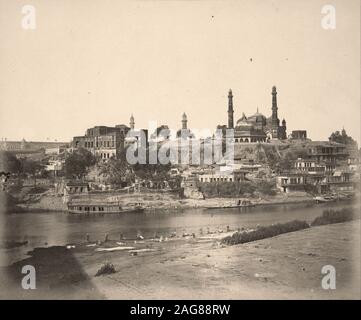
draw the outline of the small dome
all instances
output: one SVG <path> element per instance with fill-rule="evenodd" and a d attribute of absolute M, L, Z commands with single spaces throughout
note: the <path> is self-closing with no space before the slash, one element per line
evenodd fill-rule
<path fill-rule="evenodd" d="M 252 123 L 248 120 L 244 113 L 243 113 L 241 118 L 237 121 L 237 124 L 236 122 L 237 127 L 252 127 Z"/>

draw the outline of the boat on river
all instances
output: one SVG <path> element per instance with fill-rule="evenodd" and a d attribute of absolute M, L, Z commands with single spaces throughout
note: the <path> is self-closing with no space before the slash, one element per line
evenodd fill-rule
<path fill-rule="evenodd" d="M 68 213 L 75 214 L 120 214 L 124 213 L 143 212 L 144 208 L 141 203 L 130 203 L 126 205 L 122 205 L 117 203 L 106 202 L 108 203 L 68 203 L 67 208 L 68 206 Z"/>
<path fill-rule="evenodd" d="M 223 205 L 211 206 L 207 206 L 206 209 L 222 209 L 239 208 L 246 208 L 255 207 L 255 203 L 254 205 L 250 200 L 238 200 L 235 204 Z"/>

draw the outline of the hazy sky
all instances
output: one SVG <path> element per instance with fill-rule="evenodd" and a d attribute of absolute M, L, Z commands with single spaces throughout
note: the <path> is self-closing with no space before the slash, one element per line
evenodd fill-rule
<path fill-rule="evenodd" d="M 227 93 L 230 87 L 234 91 L 235 121 L 243 114 L 250 115 L 258 109 L 268 117 L 271 112 L 271 87 L 276 84 L 278 92 L 279 117 L 287 120 L 288 132 L 297 129 L 307 129 L 309 137 L 315 140 L 326 139 L 332 131 L 344 127 L 360 143 L 360 5 L 358 0 L 336 1 L 303 0 L 195 1 L 152 1 L 58 0 L 28 1 L 0 0 L 0 136 L 12 140 L 70 140 L 73 136 L 84 134 L 86 128 L 98 125 L 128 124 L 130 115 L 134 114 L 136 127 L 147 127 L 150 119 L 180 129 L 182 112 L 187 112 L 189 128 L 215 128 L 217 124 L 227 124 Z M 333 4 L 336 9 L 336 30 L 324 30 L 321 26 L 321 9 L 324 4 Z M 36 30 L 24 30 L 21 24 L 21 7 L 27 4 L 36 8 Z"/>

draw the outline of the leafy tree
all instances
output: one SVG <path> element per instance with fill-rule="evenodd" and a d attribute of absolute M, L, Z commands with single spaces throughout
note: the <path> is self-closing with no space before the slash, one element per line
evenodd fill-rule
<path fill-rule="evenodd" d="M 7 151 L 0 151 L 0 171 L 13 173 L 18 174 L 21 172 L 21 163 L 19 159 L 13 154 Z"/>
<path fill-rule="evenodd" d="M 171 167 L 171 164 L 165 164 L 167 165 L 159 164 L 141 164 L 137 163 L 132 167 L 134 171 L 135 175 L 141 179 L 147 180 L 148 179 L 154 181 L 159 181 L 159 182 L 170 179 L 169 178 L 169 171 Z"/>
<path fill-rule="evenodd" d="M 200 190 L 208 197 L 234 197 L 246 195 L 246 194 L 253 195 L 257 187 L 251 182 L 217 182 L 215 183 L 200 183 Z"/>
<path fill-rule="evenodd" d="M 276 185 L 275 181 L 273 180 L 274 181 L 261 180 L 256 183 L 256 190 L 261 193 L 267 195 L 274 195 L 277 193 L 275 189 Z"/>
<path fill-rule="evenodd" d="M 29 175 L 34 176 L 41 171 L 44 167 L 40 162 L 32 160 L 32 159 L 23 158 L 22 160 L 21 158 L 21 169 L 22 173 Z"/>
<path fill-rule="evenodd" d="M 107 182 L 112 184 L 127 185 L 135 180 L 134 178 L 134 174 L 132 169 L 123 158 L 116 159 L 112 158 L 106 162 L 100 164 L 100 173 L 106 176 Z"/>
<path fill-rule="evenodd" d="M 340 134 L 340 131 L 336 131 L 331 134 L 329 138 L 329 141 L 345 144 L 354 144 L 355 142 L 355 140 L 350 136 L 348 136 L 345 129 L 343 129 Z"/>
<path fill-rule="evenodd" d="M 93 154 L 85 149 L 81 148 L 80 148 L 68 156 L 65 161 L 65 173 L 67 178 L 81 178 L 86 172 L 89 167 L 95 164 L 96 160 L 96 158 L 92 155 Z"/>

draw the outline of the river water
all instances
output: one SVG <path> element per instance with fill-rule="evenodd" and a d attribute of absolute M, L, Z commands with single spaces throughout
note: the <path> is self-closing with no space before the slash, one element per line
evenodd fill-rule
<path fill-rule="evenodd" d="M 142 234 L 145 238 L 151 238 L 156 233 L 168 238 L 173 231 L 180 235 L 185 232 L 190 234 L 194 232 L 199 235 L 201 227 L 204 232 L 221 230 L 226 231 L 227 226 L 234 230 L 238 228 L 250 228 L 260 225 L 269 225 L 273 223 L 280 223 L 298 219 L 310 222 L 316 217 L 322 214 L 325 209 L 337 209 L 356 206 L 356 203 L 339 202 L 324 204 L 300 204 L 265 206 L 239 210 L 240 209 L 189 209 L 181 211 L 165 211 L 96 216 L 73 215 L 52 212 L 46 213 L 30 213 L 2 215 L 0 219 L 0 241 L 29 241 L 26 245 L 10 249 L 0 248 L 0 265 L 6 265 L 23 257 L 29 251 L 36 247 L 43 247 L 73 243 L 83 242 L 89 233 L 90 241 L 103 240 L 107 233 L 110 240 L 119 240 L 120 234 L 127 238 L 135 239 L 138 233 Z"/>

